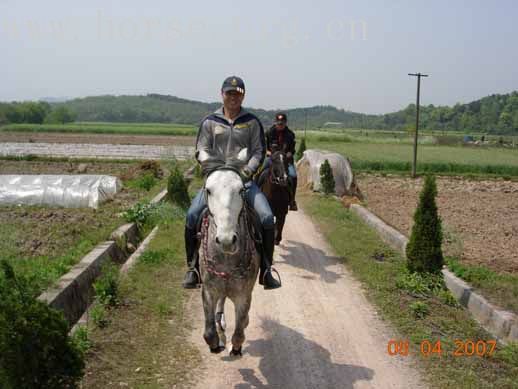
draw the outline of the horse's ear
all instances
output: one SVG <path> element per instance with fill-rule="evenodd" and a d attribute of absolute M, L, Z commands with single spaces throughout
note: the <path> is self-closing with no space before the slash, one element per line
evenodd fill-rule
<path fill-rule="evenodd" d="M 243 162 L 247 162 L 248 158 L 248 152 L 247 148 L 243 148 L 238 154 L 237 159 Z"/>
<path fill-rule="evenodd" d="M 208 160 L 210 157 L 209 153 L 204 150 L 199 150 L 196 156 L 199 162 L 202 163 Z"/>

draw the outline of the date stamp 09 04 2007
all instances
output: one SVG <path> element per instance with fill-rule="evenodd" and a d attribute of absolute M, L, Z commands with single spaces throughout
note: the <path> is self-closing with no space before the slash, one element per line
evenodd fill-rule
<path fill-rule="evenodd" d="M 425 340 L 421 341 L 417 353 L 425 357 L 446 355 L 448 352 L 455 357 L 473 357 L 471 356 L 486 357 L 490 356 L 495 352 L 497 341 L 495 340 L 479 340 L 475 341 L 471 340 L 454 340 L 454 349 L 448 350 L 444 347 L 439 338 L 438 340 L 434 341 Z M 387 344 L 387 351 L 390 356 L 394 356 L 398 355 L 403 356 L 407 356 L 411 353 L 410 346 L 410 342 L 407 340 L 397 340 L 391 339 Z"/>

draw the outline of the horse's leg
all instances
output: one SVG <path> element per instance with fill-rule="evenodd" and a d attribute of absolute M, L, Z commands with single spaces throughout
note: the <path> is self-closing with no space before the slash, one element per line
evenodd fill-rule
<path fill-rule="evenodd" d="M 277 231 L 276 240 L 276 244 L 280 244 L 280 243 L 282 240 L 282 236 L 283 228 L 285 223 L 286 217 L 286 213 L 281 213 L 278 218 L 277 225 Z"/>
<path fill-rule="evenodd" d="M 226 324 L 224 312 L 225 298 L 224 296 L 223 298 L 221 298 L 217 301 L 216 316 L 216 327 L 219 338 L 219 346 L 224 347 L 225 347 L 226 341 L 226 336 L 225 332 L 226 328 Z"/>
<path fill-rule="evenodd" d="M 206 342 L 209 346 L 211 352 L 216 353 L 223 351 L 224 347 L 222 349 L 219 343 L 219 338 L 216 327 L 215 318 L 216 302 L 216 298 L 210 294 L 207 288 L 203 284 L 202 289 L 202 299 L 205 317 L 205 325 L 204 338 Z"/>
<path fill-rule="evenodd" d="M 234 302 L 235 304 L 236 327 L 234 333 L 232 337 L 232 349 L 229 355 L 238 356 L 242 356 L 242 344 L 244 343 L 245 337 L 244 331 L 249 323 L 249 311 L 250 309 L 252 296 L 251 291 L 248 295 L 240 298 Z"/>

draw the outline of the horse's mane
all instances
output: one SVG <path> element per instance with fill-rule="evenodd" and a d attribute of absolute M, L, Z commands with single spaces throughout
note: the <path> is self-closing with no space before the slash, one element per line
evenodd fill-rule
<path fill-rule="evenodd" d="M 231 170 L 239 174 L 241 168 L 247 164 L 245 162 L 239 159 L 235 158 L 230 158 L 225 161 L 221 157 L 211 157 L 201 163 L 202 173 L 207 178 L 212 172 L 219 170 Z"/>

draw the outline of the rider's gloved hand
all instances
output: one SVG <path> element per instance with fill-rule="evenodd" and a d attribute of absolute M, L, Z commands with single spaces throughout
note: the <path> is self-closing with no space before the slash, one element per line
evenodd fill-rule
<path fill-rule="evenodd" d="M 292 158 L 293 156 L 294 155 L 290 152 L 287 152 L 286 155 L 287 158 Z"/>
<path fill-rule="evenodd" d="M 246 166 L 241 169 L 241 176 L 244 182 L 247 182 L 251 180 L 252 178 L 253 173 L 249 167 L 247 166 Z"/>

